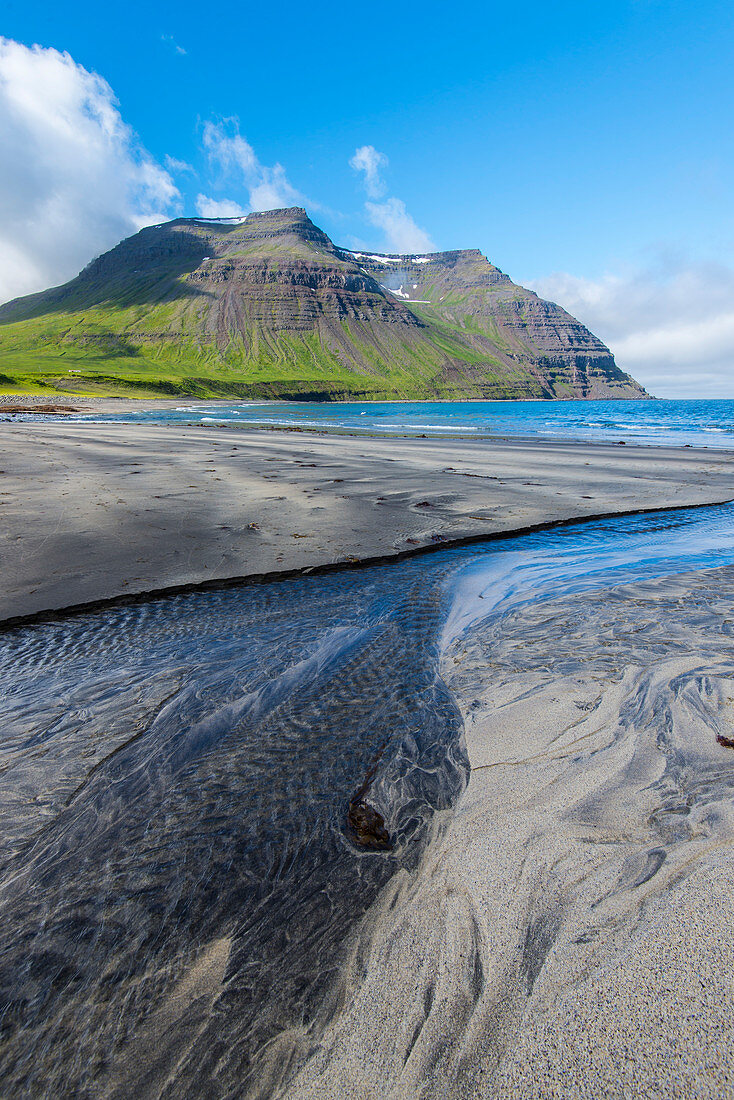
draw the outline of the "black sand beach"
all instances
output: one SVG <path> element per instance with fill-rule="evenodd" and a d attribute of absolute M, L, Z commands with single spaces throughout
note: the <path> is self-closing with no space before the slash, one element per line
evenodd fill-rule
<path fill-rule="evenodd" d="M 564 444 L 360 439 L 196 428 L 49 423 L 0 424 L 3 474 L 3 809 L 0 1081 L 14 1095 L 109 1097 L 380 1097 L 723 1096 L 731 1091 L 729 1020 L 732 749 L 730 566 L 595 580 L 594 591 L 554 595 L 552 569 L 534 599 L 484 614 L 480 588 L 463 590 L 471 615 L 455 618 L 457 568 L 525 545 L 522 541 L 446 550 L 449 543 L 596 515 L 713 504 L 734 496 L 734 457 L 728 453 Z M 650 530 L 652 561 L 681 522 L 714 547 L 727 510 L 706 510 L 547 531 L 522 551 L 533 570 L 553 537 L 551 564 L 587 537 L 602 566 L 619 523 Z M 204 588 L 15 626 L 7 620 L 189 585 Z M 274 574 L 272 582 L 207 590 L 209 583 Z M 339 564 L 344 572 L 284 577 Z M 394 563 L 355 569 L 356 561 L 392 558 Z M 434 556 L 399 558 L 433 546 Z"/>

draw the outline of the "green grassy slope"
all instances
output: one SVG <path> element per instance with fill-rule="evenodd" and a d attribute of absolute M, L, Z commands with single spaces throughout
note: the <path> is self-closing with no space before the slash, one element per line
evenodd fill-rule
<path fill-rule="evenodd" d="M 71 392 L 262 397 L 380 398 L 553 396 L 573 393 L 576 361 L 592 362 L 621 390 L 630 384 L 605 347 L 556 306 L 555 329 L 542 317 L 533 325 L 523 319 L 523 309 L 538 312 L 539 299 L 510 282 L 477 252 L 439 253 L 422 264 L 407 256 L 397 264 L 388 258 L 366 258 L 336 248 L 299 208 L 249 216 L 244 222 L 232 224 L 183 219 L 144 230 L 94 261 L 77 278 L 62 286 L 0 306 L 0 388 Z M 574 328 L 582 354 L 558 336 Z M 562 377 L 548 381 L 553 369 L 552 348 Z M 409 291 L 398 288 L 396 280 L 410 279 Z"/>

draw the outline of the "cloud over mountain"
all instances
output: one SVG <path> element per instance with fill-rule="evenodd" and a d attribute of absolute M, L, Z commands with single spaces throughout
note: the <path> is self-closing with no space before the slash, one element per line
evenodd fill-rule
<path fill-rule="evenodd" d="M 383 154 L 370 145 L 358 147 L 349 162 L 350 167 L 356 171 L 364 171 L 364 186 L 367 193 L 373 199 L 382 197 L 386 190 L 386 186 L 380 174 L 380 169 L 388 164 L 388 158 Z"/>
<path fill-rule="evenodd" d="M 364 173 L 363 182 L 368 198 L 364 205 L 365 212 L 370 223 L 384 233 L 384 240 L 380 246 L 387 252 L 406 253 L 429 252 L 435 250 L 435 245 L 429 235 L 415 223 L 402 200 L 394 196 L 384 199 L 388 189 L 380 170 L 388 165 L 388 157 L 373 146 L 365 145 L 356 149 L 349 163 L 354 171 Z"/>
<path fill-rule="evenodd" d="M 74 275 L 91 257 L 147 224 L 167 218 L 177 211 L 179 193 L 169 173 L 151 157 L 122 117 L 113 91 L 105 79 L 77 64 L 69 54 L 36 45 L 30 48 L 5 38 L 0 38 L 0 141 L 4 166 L 0 178 L 0 301 L 58 283 Z"/>
<path fill-rule="evenodd" d="M 199 216 L 210 219 L 240 217 L 245 215 L 247 211 L 234 201 L 226 199 L 222 200 L 216 200 L 200 192 L 196 199 L 196 211 Z"/>
<path fill-rule="evenodd" d="M 249 211 L 262 211 L 304 203 L 304 196 L 290 184 L 283 166 L 277 163 L 272 166 L 262 165 L 250 143 L 239 133 L 239 121 L 233 117 L 218 122 L 206 121 L 203 132 L 203 145 L 213 169 L 219 170 L 221 185 L 228 183 L 247 190 L 249 199 L 246 209 L 238 202 L 229 198 L 221 201 L 199 194 L 197 201 L 197 211 L 203 216 L 228 216 L 223 214 L 204 214 L 204 208 L 213 209 L 218 206 L 224 208 L 237 207 L 237 213 L 245 213 Z"/>

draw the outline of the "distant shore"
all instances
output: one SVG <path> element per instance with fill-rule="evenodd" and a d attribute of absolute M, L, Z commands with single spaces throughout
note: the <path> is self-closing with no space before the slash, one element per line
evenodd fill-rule
<path fill-rule="evenodd" d="M 79 403 L 94 408 L 109 404 L 109 411 L 119 411 L 122 402 L 135 409 L 148 408 L 177 407 L 186 404 L 217 407 L 241 404 L 268 404 L 297 403 L 307 405 L 312 402 L 291 397 L 277 398 L 253 398 L 234 395 L 220 398 L 203 398 L 181 393 L 178 397 L 117 395 L 100 396 L 87 394 L 77 394 L 72 391 L 53 390 L 41 393 L 32 393 L 21 391 L 0 391 L 0 402 L 7 403 L 15 401 L 27 403 Z M 485 402 L 513 404 L 518 402 L 550 404 L 581 399 L 576 397 L 562 398 L 496 398 L 461 398 L 462 404 L 480 404 Z M 455 404 L 458 398 L 381 398 L 374 399 L 373 404 Z M 612 398 L 609 400 L 651 401 L 662 400 L 656 396 L 647 393 L 631 398 Z M 336 406 L 370 400 L 356 397 L 322 402 Z"/>
<path fill-rule="evenodd" d="M 43 422 L 0 422 L 2 483 L 0 536 L 4 574 L 0 621 L 116 598 L 189 586 L 388 558 L 437 545 L 511 532 L 558 521 L 649 509 L 722 502 L 734 498 L 734 454 L 725 451 L 470 439 L 375 438 L 304 432 L 225 431 L 215 426 L 70 423 L 62 419 Z"/>

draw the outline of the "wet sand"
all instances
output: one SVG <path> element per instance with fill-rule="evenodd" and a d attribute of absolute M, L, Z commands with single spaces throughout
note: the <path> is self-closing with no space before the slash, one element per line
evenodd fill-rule
<path fill-rule="evenodd" d="M 311 1098 L 408 1098 L 721 1097 L 734 1095 L 734 1017 L 732 1013 L 734 844 L 734 753 L 716 740 L 734 734 L 734 694 L 731 590 L 734 568 L 724 568 L 536 604 L 463 636 L 446 654 L 445 677 L 463 712 L 472 776 L 452 815 L 444 818 L 418 874 L 396 875 L 366 921 L 339 989 L 340 1010 L 311 1052 L 299 1076 L 280 1095 L 296 1100 Z"/>
<path fill-rule="evenodd" d="M 128 595 L 240 577 L 251 577 L 396 555 L 446 542 L 507 532 L 565 519 L 636 510 L 727 501 L 734 496 L 734 453 L 627 446 L 475 440 L 392 439 L 180 426 L 49 422 L 0 422 L 0 558 L 3 568 L 0 620 Z"/>
<path fill-rule="evenodd" d="M 443 677 L 463 716 L 471 775 L 454 809 L 434 816 L 434 837 L 417 871 L 398 870 L 364 920 L 321 1022 L 273 1043 L 269 1058 L 304 1059 L 296 1078 L 276 1094 L 294 1100 L 321 1098 L 460 1100 L 477 1097 L 718 1097 L 734 1095 L 733 928 L 730 899 L 734 880 L 734 753 L 715 739 L 734 736 L 732 567 L 537 603 L 463 635 L 445 654 Z M 0 545 L 4 577 L 1 619 L 134 593 L 395 555 L 426 546 L 591 515 L 725 501 L 734 497 L 734 455 L 725 452 L 495 441 L 393 440 L 185 427 L 71 424 L 0 424 Z M 205 994 L 214 997 L 224 964 L 206 957 Z M 153 1017 L 151 1035 L 168 1025 Z"/>

